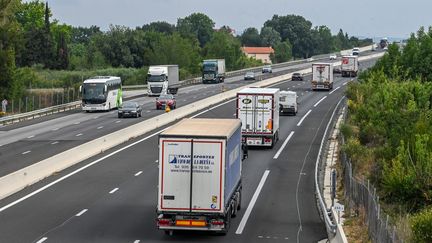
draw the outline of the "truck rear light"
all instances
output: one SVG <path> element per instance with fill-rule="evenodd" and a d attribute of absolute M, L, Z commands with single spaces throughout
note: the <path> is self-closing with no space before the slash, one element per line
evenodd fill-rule
<path fill-rule="evenodd" d="M 176 226 L 187 226 L 200 227 L 204 227 L 206 226 L 206 222 L 203 220 L 176 220 Z"/>
<path fill-rule="evenodd" d="M 271 143 L 272 139 L 270 138 L 264 138 L 264 142 L 267 143 Z"/>
<path fill-rule="evenodd" d="M 169 219 L 158 219 L 157 223 L 159 227 L 160 226 L 169 226 L 171 224 L 171 220 Z"/>
<path fill-rule="evenodd" d="M 222 220 L 212 220 L 211 223 L 212 225 L 216 225 L 219 226 L 224 225 L 224 221 Z"/>

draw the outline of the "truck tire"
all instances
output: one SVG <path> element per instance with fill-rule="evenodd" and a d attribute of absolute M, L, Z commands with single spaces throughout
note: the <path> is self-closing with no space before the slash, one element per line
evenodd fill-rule
<path fill-rule="evenodd" d="M 242 194 L 241 196 L 242 192 L 241 194 L 241 188 L 238 193 L 239 193 L 238 200 L 237 209 L 238 210 L 236 211 L 241 210 L 241 204 Z"/>
<path fill-rule="evenodd" d="M 223 235 L 226 235 L 228 232 L 230 228 L 231 224 L 231 208 L 229 208 L 228 211 L 227 215 L 225 219 L 225 226 L 224 230 L 220 233 Z"/>

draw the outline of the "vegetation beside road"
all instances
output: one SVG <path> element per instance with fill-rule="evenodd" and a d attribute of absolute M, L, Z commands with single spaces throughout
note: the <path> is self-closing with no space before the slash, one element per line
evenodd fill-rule
<path fill-rule="evenodd" d="M 347 92 L 349 113 L 349 118 L 343 130 L 344 134 L 347 138 L 345 149 L 351 159 L 357 176 L 365 176 L 373 182 L 379 189 L 380 197 L 385 204 L 385 211 L 394 217 L 395 221 L 408 215 L 411 232 L 408 236 L 412 242 L 432 242 L 432 146 L 432 66 L 430 62 L 432 58 L 432 28 L 427 33 L 421 28 L 417 34 L 410 37 L 405 48 L 401 50 L 396 44 L 390 45 L 388 52 L 371 70 L 362 74 L 360 82 L 350 85 Z"/>
<path fill-rule="evenodd" d="M 120 75 L 125 84 L 144 84 L 148 65 L 167 64 L 179 64 L 181 79 L 199 76 L 201 69 L 201 60 L 208 58 L 225 58 L 228 71 L 261 65 L 260 61 L 246 57 L 241 50 L 242 45 L 265 46 L 273 46 L 277 53 L 271 57 L 274 62 L 284 62 L 294 58 L 305 58 L 316 54 L 327 53 L 355 46 L 370 44 L 371 40 L 362 41 L 354 37 L 350 37 L 341 30 L 334 37 L 326 26 L 312 27 L 312 23 L 300 16 L 291 15 L 283 16 L 276 15 L 265 23 L 260 33 L 254 28 L 249 28 L 240 36 L 235 36 L 228 25 L 215 30 L 215 22 L 204 14 L 197 13 L 178 19 L 176 25 L 165 22 L 152 22 L 133 29 L 125 26 L 111 25 L 108 31 L 102 31 L 98 26 L 76 27 L 52 19 L 52 12 L 48 5 L 40 0 L 25 1 L 19 0 L 0 0 L 1 11 L 0 32 L 0 97 L 11 99 L 19 99 L 25 95 L 27 89 L 36 88 L 77 88 L 82 80 L 95 75 Z"/>

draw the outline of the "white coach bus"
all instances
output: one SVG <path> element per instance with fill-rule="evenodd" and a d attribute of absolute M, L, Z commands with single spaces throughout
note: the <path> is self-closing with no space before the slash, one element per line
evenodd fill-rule
<path fill-rule="evenodd" d="M 98 111 L 103 110 L 108 111 L 114 108 L 119 108 L 122 104 L 122 88 L 121 81 L 120 77 L 106 76 L 96 76 L 98 77 L 93 77 L 84 81 L 80 87 L 80 91 L 82 95 L 82 110 L 89 112 L 92 111 Z"/>

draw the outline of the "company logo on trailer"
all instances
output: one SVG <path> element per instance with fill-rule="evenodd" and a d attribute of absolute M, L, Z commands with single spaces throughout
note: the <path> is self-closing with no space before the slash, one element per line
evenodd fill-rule
<path fill-rule="evenodd" d="M 249 104 L 253 101 L 251 99 L 247 98 L 246 98 L 242 100 L 242 103 L 245 104 Z"/>
<path fill-rule="evenodd" d="M 215 163 L 215 156 L 213 155 L 194 155 L 194 157 L 193 161 L 194 165 L 214 165 Z M 169 164 L 190 164 L 190 155 L 174 154 L 170 154 L 168 158 Z"/>
<path fill-rule="evenodd" d="M 262 104 L 266 104 L 270 102 L 268 99 L 259 99 L 258 102 Z"/>
<path fill-rule="evenodd" d="M 325 68 L 325 66 L 317 66 L 317 68 L 316 68 L 319 73 L 322 74 L 324 72 Z"/>

